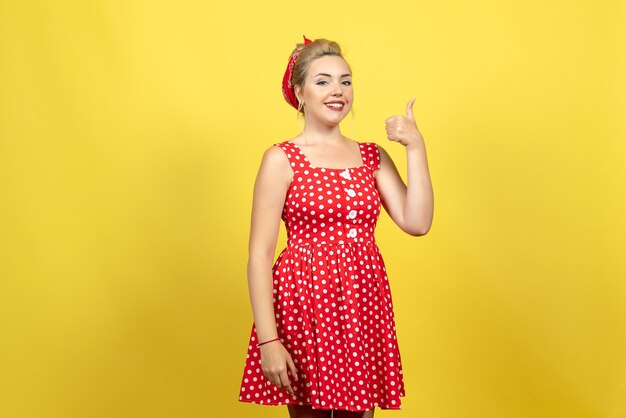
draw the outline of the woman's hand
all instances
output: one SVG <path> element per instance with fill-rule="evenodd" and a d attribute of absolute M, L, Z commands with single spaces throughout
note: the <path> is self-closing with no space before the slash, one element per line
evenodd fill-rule
<path fill-rule="evenodd" d="M 387 137 L 390 140 L 398 142 L 405 146 L 411 146 L 423 143 L 423 138 L 416 125 L 413 113 L 412 107 L 415 101 L 415 97 L 407 102 L 406 111 L 406 115 L 395 115 L 390 117 L 385 120 L 386 124 Z"/>
<path fill-rule="evenodd" d="M 275 385 L 284 389 L 293 396 L 295 395 L 287 372 L 290 371 L 295 380 L 299 380 L 296 367 L 289 353 L 284 347 L 280 341 L 277 340 L 261 346 L 261 360 L 262 370 L 265 376 Z"/>

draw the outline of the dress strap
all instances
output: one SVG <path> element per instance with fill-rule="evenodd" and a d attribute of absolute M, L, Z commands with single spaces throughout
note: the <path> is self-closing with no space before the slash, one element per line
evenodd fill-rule
<path fill-rule="evenodd" d="M 376 143 L 370 142 L 361 143 L 361 151 L 363 160 L 366 166 L 370 167 L 372 170 L 376 170 L 380 168 L 380 155 L 378 147 Z"/>
<path fill-rule="evenodd" d="M 283 142 L 272 144 L 281 148 L 282 148 L 285 153 L 294 172 L 308 168 L 311 166 L 310 163 L 301 150 L 297 145 L 291 142 L 287 141 L 283 141 Z"/>

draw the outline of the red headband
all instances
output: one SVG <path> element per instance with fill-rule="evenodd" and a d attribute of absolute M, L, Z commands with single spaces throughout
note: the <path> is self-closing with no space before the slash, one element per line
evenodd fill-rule
<path fill-rule="evenodd" d="M 297 58 L 301 51 L 301 49 L 295 51 L 290 58 L 283 78 L 282 87 L 283 96 L 288 103 L 295 108 L 298 109 L 298 102 L 292 85 L 291 78 L 293 73 L 293 69 Z M 313 42 L 307 38 L 303 34 L 304 42 L 305 46 Z"/>

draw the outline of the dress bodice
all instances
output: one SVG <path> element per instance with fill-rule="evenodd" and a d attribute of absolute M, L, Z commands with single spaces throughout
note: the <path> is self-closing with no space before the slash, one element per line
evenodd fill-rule
<path fill-rule="evenodd" d="M 294 172 L 294 176 L 287 193 L 281 219 L 285 222 L 288 236 L 288 246 L 297 245 L 341 245 L 353 243 L 364 243 L 374 241 L 374 232 L 380 212 L 381 203 L 373 171 L 380 167 L 380 157 L 376 143 L 358 142 L 362 159 L 362 165 L 343 169 L 315 167 L 311 164 L 297 144 L 286 141 L 274 145 L 281 147 L 285 152 Z"/>

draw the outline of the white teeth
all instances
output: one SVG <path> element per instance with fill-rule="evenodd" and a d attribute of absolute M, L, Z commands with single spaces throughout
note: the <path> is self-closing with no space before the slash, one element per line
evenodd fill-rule
<path fill-rule="evenodd" d="M 341 108 L 343 107 L 343 104 L 333 103 L 327 103 L 329 104 L 325 104 L 330 107 Z"/>

